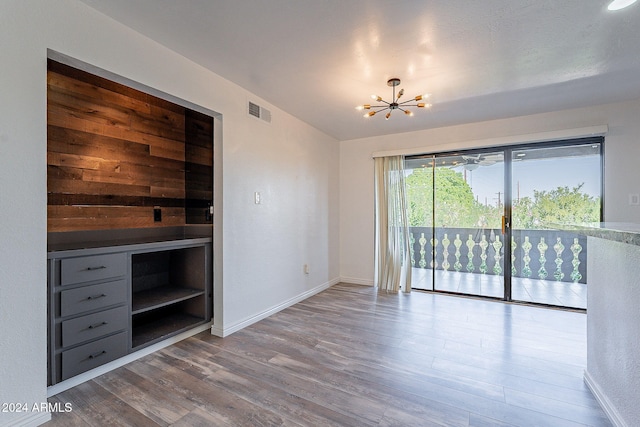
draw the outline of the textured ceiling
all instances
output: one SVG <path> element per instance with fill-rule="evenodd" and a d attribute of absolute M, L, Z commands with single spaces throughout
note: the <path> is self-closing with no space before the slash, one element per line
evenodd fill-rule
<path fill-rule="evenodd" d="M 455 124 L 550 111 L 640 97 L 640 3 L 618 12 L 607 12 L 608 0 L 418 0 L 108 0 L 81 0 L 90 6 L 254 93 L 276 106 L 340 140 L 417 130 Z M 406 98 L 426 92 L 431 94 L 432 109 L 416 111 L 412 118 L 396 113 L 387 121 L 380 115 L 367 119 L 354 109 L 356 105 L 371 102 L 370 95 L 375 93 L 388 100 L 392 90 L 385 84 L 389 77 L 401 77 Z"/>

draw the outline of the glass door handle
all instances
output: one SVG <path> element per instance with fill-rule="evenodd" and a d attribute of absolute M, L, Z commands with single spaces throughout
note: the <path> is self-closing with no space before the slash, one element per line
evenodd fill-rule
<path fill-rule="evenodd" d="M 507 232 L 507 230 L 510 226 L 509 221 L 507 217 L 503 215 L 502 218 L 502 234 L 506 234 Z"/>

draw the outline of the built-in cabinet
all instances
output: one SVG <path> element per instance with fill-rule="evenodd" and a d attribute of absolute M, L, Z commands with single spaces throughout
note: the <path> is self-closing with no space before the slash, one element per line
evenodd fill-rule
<path fill-rule="evenodd" d="M 49 385 L 55 384 L 177 334 L 209 322 L 212 317 L 212 253 L 210 236 L 163 241 L 99 246 L 94 242 L 94 247 L 65 250 L 50 250 L 48 257 L 49 283 Z"/>
<path fill-rule="evenodd" d="M 143 86 L 107 72 L 56 53 L 48 62 L 47 84 L 48 292 L 48 383 L 52 385 L 166 339 L 210 322 L 212 315 L 213 162 L 214 113 L 153 89 L 154 95 L 138 89 Z"/>

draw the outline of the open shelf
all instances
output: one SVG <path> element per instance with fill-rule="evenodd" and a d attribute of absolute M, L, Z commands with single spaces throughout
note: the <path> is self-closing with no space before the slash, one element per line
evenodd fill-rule
<path fill-rule="evenodd" d="M 152 310 L 193 298 L 204 294 L 203 290 L 172 286 L 168 285 L 149 289 L 135 293 L 133 297 L 132 308 L 132 315 L 140 314 L 146 311 Z"/>
<path fill-rule="evenodd" d="M 179 332 L 204 323 L 206 319 L 181 312 L 173 312 L 160 317 L 148 318 L 137 320 L 134 316 L 134 326 L 132 330 L 132 349 L 135 350 L 138 348 L 149 345 L 164 338 L 174 335 Z"/>
<path fill-rule="evenodd" d="M 167 337 L 203 323 L 210 319 L 210 311 L 208 307 L 210 280 L 207 275 L 208 254 L 206 245 L 196 245 L 188 247 L 167 247 L 162 250 L 139 252 L 131 255 L 131 307 L 132 321 L 131 325 L 132 349 L 144 347 Z"/>

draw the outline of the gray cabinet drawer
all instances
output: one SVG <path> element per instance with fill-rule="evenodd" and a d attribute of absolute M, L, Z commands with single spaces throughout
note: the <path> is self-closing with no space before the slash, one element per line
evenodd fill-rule
<path fill-rule="evenodd" d="M 120 330 L 127 329 L 128 321 L 128 307 L 124 306 L 64 321 L 61 326 L 62 332 L 62 346 L 65 347 L 81 343 L 88 340 L 98 338 L 104 335 L 115 332 Z"/>
<path fill-rule="evenodd" d="M 126 302 L 127 287 L 125 278 L 121 280 L 62 291 L 60 294 L 61 310 L 61 316 L 68 316 L 117 304 Z"/>
<path fill-rule="evenodd" d="M 63 352 L 61 356 L 62 366 L 61 379 L 64 380 L 123 356 L 127 354 L 127 333 L 124 332 L 90 343 L 81 346 L 74 349 Z"/>
<path fill-rule="evenodd" d="M 109 254 L 81 257 L 61 259 L 61 285 L 67 285 L 115 277 L 124 276 L 126 272 L 127 259 L 125 253 L 117 253 L 113 254 Z"/>

